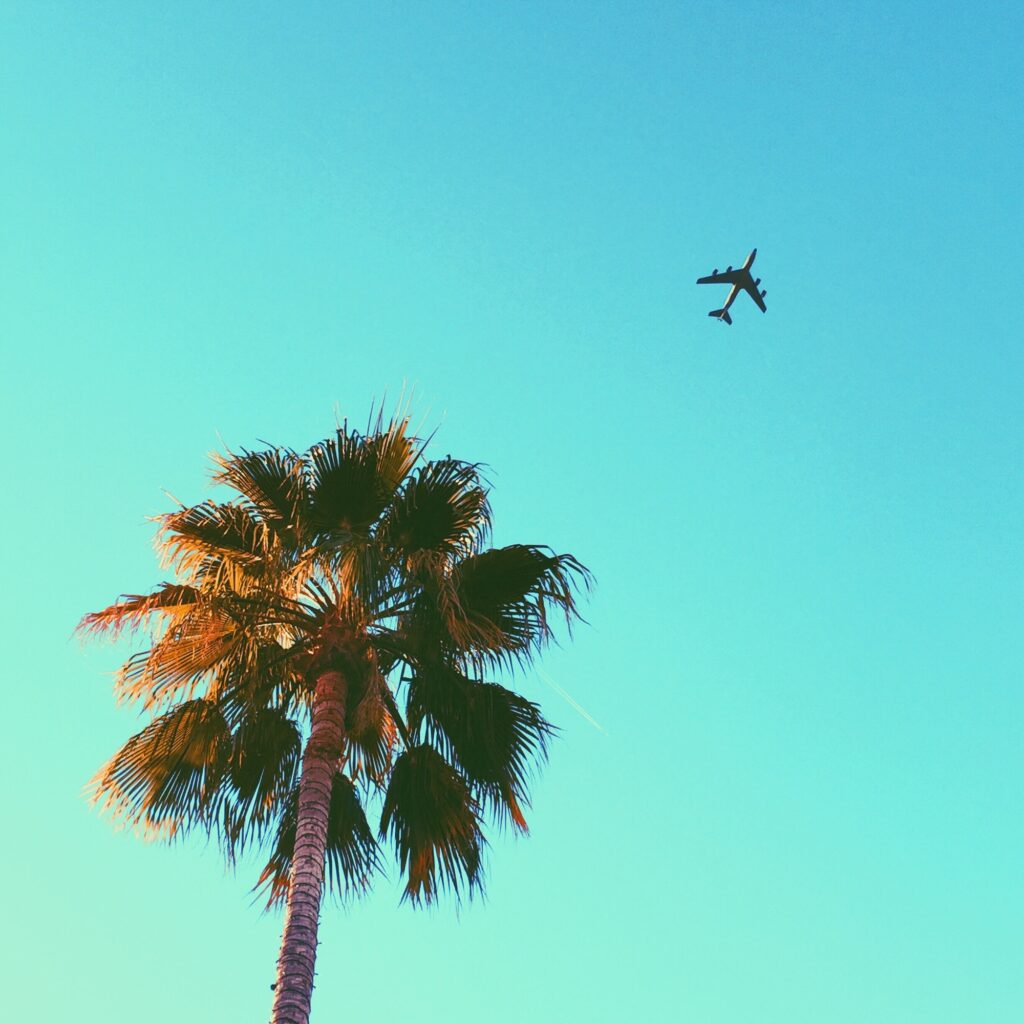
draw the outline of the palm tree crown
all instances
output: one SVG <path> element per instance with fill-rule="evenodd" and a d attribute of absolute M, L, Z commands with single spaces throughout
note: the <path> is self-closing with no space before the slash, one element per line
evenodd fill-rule
<path fill-rule="evenodd" d="M 342 895 L 364 890 L 380 865 L 380 841 L 393 844 L 410 901 L 431 902 L 441 891 L 472 892 L 481 882 L 482 821 L 487 815 L 522 832 L 530 771 L 545 757 L 552 729 L 535 704 L 488 678 L 488 673 L 526 663 L 552 638 L 552 617 L 577 618 L 577 594 L 591 579 L 575 557 L 528 544 L 488 549 L 491 510 L 479 466 L 447 458 L 425 462 L 422 442 L 409 434 L 407 419 L 377 419 L 364 435 L 344 426 L 302 454 L 279 447 L 215 456 L 214 481 L 233 490 L 231 499 L 184 507 L 160 517 L 159 551 L 176 578 L 146 595 L 129 595 L 82 620 L 83 631 L 115 633 L 149 625 L 153 643 L 124 663 L 115 681 L 118 695 L 149 710 L 153 720 L 114 754 L 92 781 L 95 799 L 117 819 L 151 838 L 168 838 L 197 827 L 217 837 L 229 861 L 251 845 L 265 849 L 268 859 L 258 882 L 270 903 L 288 903 L 274 1021 L 306 1021 L 322 883 Z M 378 829 L 371 828 L 365 812 L 375 794 L 382 798 Z"/>

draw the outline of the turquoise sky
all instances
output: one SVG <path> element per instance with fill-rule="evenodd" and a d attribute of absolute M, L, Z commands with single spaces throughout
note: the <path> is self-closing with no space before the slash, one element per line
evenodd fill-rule
<path fill-rule="evenodd" d="M 432 451 L 490 464 L 498 543 L 541 542 L 578 555 L 598 577 L 585 628 L 520 683 L 563 729 L 536 793 L 529 840 L 493 839 L 487 902 L 421 913 L 400 905 L 394 870 L 360 906 L 325 911 L 313 1020 L 385 1019 L 420 1024 L 683 1021 L 705 1024 L 999 1024 L 1024 1019 L 1021 406 L 1024 395 L 1019 321 L 1024 17 L 1013 3 L 64 4 L 10 0 L 0 7 L 0 339 L 3 345 L 5 691 L 2 971 L 12 1021 L 265 1021 L 281 922 L 250 904 L 251 868 L 227 876 L 214 848 L 145 846 L 91 814 L 80 793 L 88 776 L 141 722 L 112 703 L 110 673 L 128 649 L 82 647 L 69 637 L 80 614 L 159 581 L 147 516 L 206 497 L 206 453 L 224 444 L 305 446 L 414 387 L 413 412 L 440 433 Z M 758 246 L 768 315 L 739 299 L 731 329 L 706 317 L 723 295 L 693 281 Z M 592 727 L 545 679 L 571 694 L 603 728 Z"/>

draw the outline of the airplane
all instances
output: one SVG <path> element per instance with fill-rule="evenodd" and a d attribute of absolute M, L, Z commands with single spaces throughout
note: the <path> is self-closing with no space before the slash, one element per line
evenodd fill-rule
<path fill-rule="evenodd" d="M 711 275 L 697 280 L 697 284 L 728 284 L 732 286 L 724 306 L 720 309 L 710 311 L 708 315 L 731 325 L 732 319 L 728 310 L 742 289 L 746 291 L 763 312 L 767 311 L 763 300 L 767 290 L 758 290 L 761 279 L 752 277 L 750 270 L 757 253 L 756 248 L 751 251 L 742 267 L 735 270 L 730 266 L 721 274 L 716 267 Z"/>

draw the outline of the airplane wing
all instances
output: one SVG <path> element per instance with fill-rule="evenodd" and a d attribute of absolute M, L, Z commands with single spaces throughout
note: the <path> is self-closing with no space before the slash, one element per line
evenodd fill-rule
<path fill-rule="evenodd" d="M 742 282 L 742 286 L 761 310 L 762 312 L 766 312 L 766 306 L 764 301 L 757 286 L 748 272 L 746 275 L 746 280 Z"/>
<path fill-rule="evenodd" d="M 734 285 L 739 282 L 743 274 L 743 270 L 733 270 L 731 271 L 717 273 L 698 279 L 696 284 L 725 284 Z"/>

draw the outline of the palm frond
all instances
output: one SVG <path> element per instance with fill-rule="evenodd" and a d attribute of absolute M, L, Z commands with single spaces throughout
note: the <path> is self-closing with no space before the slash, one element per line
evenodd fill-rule
<path fill-rule="evenodd" d="M 93 800 L 118 822 L 136 828 L 147 838 L 171 838 L 181 828 L 199 824 L 209 828 L 209 810 L 223 778 L 230 747 L 230 733 L 219 708 L 211 701 L 198 699 L 185 702 L 157 719 L 129 740 L 97 774 L 90 784 Z"/>
<path fill-rule="evenodd" d="M 527 787 L 534 768 L 547 759 L 547 743 L 555 730 L 544 718 L 537 705 L 498 684 L 473 680 L 440 663 L 419 666 L 410 683 L 408 698 L 408 718 L 413 729 L 422 727 L 428 741 L 453 756 L 462 771 L 499 819 L 510 823 L 521 832 L 528 831 L 522 808 L 528 805 Z"/>
<path fill-rule="evenodd" d="M 449 628 L 456 643 L 486 660 L 503 663 L 523 658 L 553 637 L 548 614 L 555 609 L 564 616 L 568 629 L 579 616 L 576 597 L 580 589 L 590 589 L 590 573 L 574 556 L 550 554 L 549 549 L 528 545 L 510 545 L 466 557 L 456 568 L 453 575 L 456 600 L 445 608 Z"/>
<path fill-rule="evenodd" d="M 331 890 L 339 899 L 358 894 L 367 888 L 374 874 L 380 867 L 379 848 L 367 821 L 356 791 L 350 780 L 339 772 L 333 778 L 328 825 L 326 855 L 326 879 Z M 256 891 L 262 890 L 267 898 L 267 908 L 282 904 L 287 896 L 296 836 L 299 789 L 297 785 L 284 803 L 275 844 L 269 860 L 256 884 Z"/>
<path fill-rule="evenodd" d="M 332 536 L 365 532 L 385 508 L 391 496 L 386 483 L 378 473 L 377 454 L 362 436 L 340 427 L 334 438 L 329 438 L 312 447 L 305 456 L 310 473 L 311 493 L 310 519 L 312 528 L 320 534 Z"/>
<path fill-rule="evenodd" d="M 125 630 L 134 631 L 155 615 L 161 615 L 170 618 L 192 609 L 199 597 L 199 593 L 194 587 L 164 582 L 150 595 L 122 595 L 118 601 L 104 609 L 85 615 L 76 630 L 83 635 L 94 635 L 109 633 L 116 637 Z"/>
<path fill-rule="evenodd" d="M 222 606 L 205 602 L 194 606 L 190 612 L 181 618 L 148 650 L 136 653 L 127 660 L 115 677 L 115 694 L 120 702 L 142 701 L 145 707 L 152 707 L 183 695 L 191 697 L 202 683 L 204 678 L 229 657 L 239 646 L 246 645 L 249 638 L 240 623 L 225 612 Z"/>
<path fill-rule="evenodd" d="M 248 645 L 241 645 L 218 664 L 216 675 L 210 681 L 209 694 L 214 695 L 232 727 L 237 729 L 255 709 L 272 707 L 288 719 L 293 719 L 308 706 L 309 688 L 301 676 L 301 660 L 308 646 L 305 641 L 298 641 L 285 648 L 275 639 Z"/>
<path fill-rule="evenodd" d="M 338 580 L 346 593 L 359 600 L 366 610 L 367 619 L 372 615 L 371 610 L 380 608 L 384 596 L 395 584 L 395 565 L 382 546 L 369 536 L 355 535 L 345 542 L 324 553 L 321 562 L 325 572 Z"/>
<path fill-rule="evenodd" d="M 449 890 L 457 897 L 465 886 L 471 894 L 482 886 L 481 857 L 484 840 L 480 827 L 479 810 L 466 781 L 432 746 L 421 744 L 405 751 L 396 759 L 382 809 L 380 835 L 389 837 L 395 846 L 401 870 L 407 877 L 404 897 L 415 903 L 432 903 L 441 891 Z"/>
<path fill-rule="evenodd" d="M 491 522 L 487 493 L 481 483 L 479 466 L 448 458 L 427 463 L 410 475 L 381 522 L 378 537 L 387 547 L 395 549 L 408 559 L 426 553 L 443 555 L 470 554 L 488 536 Z"/>
<path fill-rule="evenodd" d="M 225 797 L 222 813 L 223 838 L 225 850 L 230 859 L 251 840 L 261 838 L 267 828 L 280 813 L 280 807 L 297 782 L 301 754 L 301 734 L 296 724 L 280 708 L 264 707 L 255 710 L 245 717 L 233 733 L 226 771 L 231 791 Z"/>
<path fill-rule="evenodd" d="M 300 457 L 289 449 L 272 448 L 260 451 L 250 451 L 243 449 L 240 453 L 212 454 L 217 469 L 213 475 L 213 482 L 230 486 L 246 498 L 258 510 L 259 516 L 272 524 L 279 535 L 300 529 L 306 495 L 304 466 Z"/>
<path fill-rule="evenodd" d="M 371 425 L 364 442 L 373 454 L 377 474 L 383 488 L 390 497 L 396 492 L 402 482 L 411 471 L 422 453 L 423 445 L 418 439 L 409 435 L 409 417 L 397 415 L 385 423 L 382 408 Z"/>
<path fill-rule="evenodd" d="M 211 557 L 218 562 L 226 562 L 245 571 L 248 576 L 258 577 L 266 567 L 273 539 L 268 524 L 257 517 L 255 510 L 239 504 L 208 502 L 161 516 L 159 548 L 163 562 L 187 577 L 202 569 L 209 577 Z"/>

